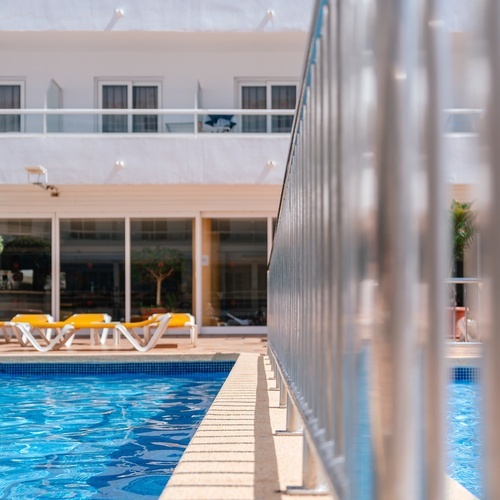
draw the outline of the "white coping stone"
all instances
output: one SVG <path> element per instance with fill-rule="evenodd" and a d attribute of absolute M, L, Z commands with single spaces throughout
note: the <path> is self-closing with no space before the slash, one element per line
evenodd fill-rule
<path fill-rule="evenodd" d="M 299 486 L 301 482 L 302 440 L 301 436 L 273 436 L 275 430 L 285 428 L 286 417 L 284 408 L 279 408 L 279 391 L 267 391 L 274 381 L 263 380 L 262 364 L 265 368 L 266 379 L 270 377 L 267 357 L 255 354 L 241 354 L 211 407 L 187 448 L 159 500 L 182 500 L 262 499 L 291 498 L 283 492 L 287 486 Z M 446 500 L 477 500 L 475 496 L 450 477 L 445 478 Z M 319 497 L 301 496 L 302 500 Z M 332 496 L 322 496 L 328 499 Z"/>

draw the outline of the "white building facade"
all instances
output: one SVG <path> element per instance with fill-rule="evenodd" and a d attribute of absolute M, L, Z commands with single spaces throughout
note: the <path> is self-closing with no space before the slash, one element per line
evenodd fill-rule
<path fill-rule="evenodd" d="M 0 31 L 0 231 L 5 249 L 0 256 L 0 320 L 21 312 L 46 312 L 61 320 L 75 312 L 106 312 L 117 320 L 135 320 L 148 314 L 147 306 L 161 305 L 169 309 L 193 312 L 203 333 L 226 331 L 265 332 L 267 303 L 266 268 L 288 151 L 292 124 L 313 5 L 313 0 L 232 2 L 225 0 L 124 0 L 63 0 L 3 1 Z M 476 180 L 472 165 L 477 162 L 475 131 L 467 120 L 465 131 L 452 119 L 447 140 L 450 180 L 458 197 L 468 197 L 467 187 Z M 156 277 L 145 267 L 145 258 L 158 259 Z M 463 30 L 454 10 L 450 32 Z M 461 97 L 449 106 L 473 106 Z"/>
<path fill-rule="evenodd" d="M 193 312 L 203 332 L 230 331 L 265 332 L 267 299 L 266 266 L 282 183 L 312 7 L 312 1 L 231 2 L 212 0 L 189 2 L 170 0 L 86 1 L 36 0 L 24 2 L 4 1 L 0 23 L 0 109 L 0 220 L 4 249 L 0 257 L 0 315 L 3 320 L 19 312 L 45 312 L 61 319 L 78 312 L 106 312 L 116 319 L 137 319 L 151 312 L 146 307 L 160 305 L 168 309 Z M 151 274 L 151 264 L 160 270 Z"/>

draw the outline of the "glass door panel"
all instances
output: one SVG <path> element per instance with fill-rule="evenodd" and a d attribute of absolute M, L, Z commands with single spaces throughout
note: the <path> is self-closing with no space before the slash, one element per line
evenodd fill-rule
<path fill-rule="evenodd" d="M 125 252 L 125 225 L 124 220 L 107 219 L 72 219 L 60 221 L 60 242 L 61 246 L 60 259 L 61 276 L 60 281 L 60 318 L 64 319 L 75 313 L 86 312 L 107 313 L 115 320 L 123 320 L 125 316 L 124 294 L 125 290 L 125 276 L 124 272 Z"/>
<path fill-rule="evenodd" d="M 11 319 L 15 314 L 24 313 L 51 313 L 51 220 L 7 219 L 9 220 L 0 220 L 0 235 L 3 241 L 3 250 L 0 254 L 0 320 Z"/>
<path fill-rule="evenodd" d="M 131 262 L 132 266 L 131 281 L 131 311 L 132 319 L 141 319 L 147 317 L 156 312 L 194 312 L 193 296 L 193 219 L 132 219 L 131 224 Z"/>
<path fill-rule="evenodd" d="M 266 326 L 267 292 L 267 219 L 204 219 L 203 224 L 203 259 L 209 266 L 204 267 L 203 282 L 204 326 Z"/>

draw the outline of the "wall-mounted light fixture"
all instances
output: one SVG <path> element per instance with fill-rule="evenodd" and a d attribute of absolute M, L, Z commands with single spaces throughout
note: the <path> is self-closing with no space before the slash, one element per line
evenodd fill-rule
<path fill-rule="evenodd" d="M 267 167 L 269 168 L 273 168 L 276 164 L 277 163 L 273 160 L 269 160 L 267 163 Z"/>
<path fill-rule="evenodd" d="M 115 167 L 120 169 L 125 167 L 125 162 L 122 160 L 117 160 L 115 163 Z"/>
<path fill-rule="evenodd" d="M 24 168 L 28 174 L 28 182 L 40 187 L 45 190 L 50 191 L 50 195 L 54 197 L 59 196 L 59 192 L 57 187 L 53 185 L 48 185 L 48 173 L 46 168 L 40 165 L 33 166 L 25 166 Z"/>
<path fill-rule="evenodd" d="M 120 8 L 116 8 L 118 9 L 115 9 L 115 16 L 118 17 L 123 17 L 125 14 L 124 9 Z"/>

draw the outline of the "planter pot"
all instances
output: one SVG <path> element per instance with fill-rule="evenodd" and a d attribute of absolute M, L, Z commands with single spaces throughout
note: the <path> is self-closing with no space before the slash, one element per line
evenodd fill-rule
<path fill-rule="evenodd" d="M 142 307 L 140 311 L 142 317 L 147 318 L 154 314 L 164 314 L 168 312 L 166 308 L 164 307 Z"/>
<path fill-rule="evenodd" d="M 458 321 L 465 316 L 465 307 L 448 307 L 449 321 L 450 329 L 448 335 L 449 339 L 456 340 L 460 339 L 460 330 L 457 325 Z"/>

